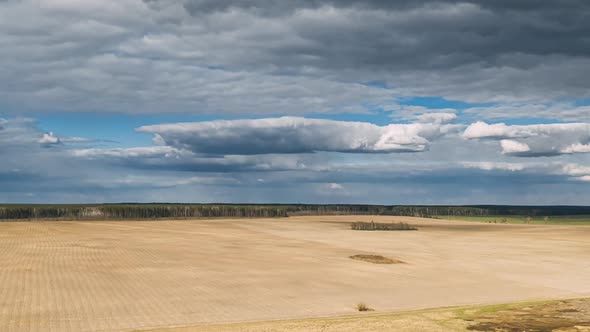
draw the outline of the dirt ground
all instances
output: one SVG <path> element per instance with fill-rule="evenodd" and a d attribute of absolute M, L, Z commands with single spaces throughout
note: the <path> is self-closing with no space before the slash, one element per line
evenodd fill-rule
<path fill-rule="evenodd" d="M 399 217 L 325 216 L 250 220 L 246 219 L 230 220 L 91 222 L 0 222 L 0 331 L 114 331 L 189 326 L 212 323 L 256 321 L 356 314 L 355 306 L 363 301 L 378 313 L 457 305 L 484 304 L 590 296 L 590 226 L 519 225 L 489 224 Z M 349 229 L 349 222 L 362 220 L 380 222 L 407 222 L 418 227 L 419 231 L 405 232 L 354 231 Z M 373 264 L 348 258 L 354 255 L 382 255 L 406 264 Z"/>

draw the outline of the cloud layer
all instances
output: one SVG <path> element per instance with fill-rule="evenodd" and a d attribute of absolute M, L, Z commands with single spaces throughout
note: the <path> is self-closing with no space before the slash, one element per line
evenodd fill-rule
<path fill-rule="evenodd" d="M 412 203 L 541 203 L 575 203 L 588 192 L 586 184 L 590 175 L 584 154 L 570 154 L 554 156 L 551 162 L 515 162 L 515 152 L 526 150 L 518 145 L 504 148 L 512 153 L 503 155 L 487 144 L 535 138 L 539 135 L 563 133 L 553 127 L 538 129 L 503 126 L 488 128 L 480 124 L 462 133 L 473 138 L 465 141 L 458 126 L 438 123 L 437 119 L 430 123 L 421 122 L 380 126 L 367 123 L 285 117 L 253 120 L 207 121 L 196 123 L 151 125 L 139 129 L 156 135 L 158 145 L 123 148 L 79 147 L 76 138 L 70 139 L 42 130 L 33 119 L 3 119 L 0 128 L 0 154 L 8 156 L 0 166 L 0 197 L 6 202 L 184 201 L 219 202 L 287 202 Z M 569 195 L 547 196 L 548 188 L 562 188 Z M 577 126 L 566 126 L 565 132 L 576 131 Z M 396 153 L 410 150 L 415 153 Z M 480 128 L 476 135 L 473 128 Z"/>
<path fill-rule="evenodd" d="M 270 119 L 221 121 L 168 124 L 145 126 L 136 129 L 140 132 L 156 134 L 154 142 L 203 154 L 227 154 L 234 155 L 308 153 L 321 151 L 332 152 L 383 153 L 400 152 L 417 152 L 426 150 L 432 140 L 436 139 L 453 129 L 451 125 L 443 126 L 438 123 L 393 124 L 385 126 L 378 126 L 368 123 L 299 118 L 295 117 L 283 117 Z"/>
<path fill-rule="evenodd" d="M 364 112 L 391 104 L 398 96 L 435 96 L 471 102 L 531 103 L 543 104 L 566 98 L 589 98 L 590 68 L 587 36 L 590 31 L 588 21 L 589 7 L 583 0 L 562 2 L 459 1 L 361 1 L 299 0 L 281 4 L 265 1 L 233 1 L 112 0 L 75 2 L 54 0 L 24 0 L 20 1 L 0 1 L 0 63 L 0 99 L 6 108 L 42 111 L 104 111 L 138 113 L 180 112 L 201 113 L 300 114 L 328 112 Z"/>
<path fill-rule="evenodd" d="M 462 136 L 467 139 L 485 139 L 500 140 L 503 154 L 526 157 L 547 156 L 553 156 L 562 154 L 585 153 L 590 152 L 590 124 L 584 123 L 566 123 L 531 125 L 514 125 L 510 126 L 503 123 L 495 124 L 488 124 L 484 122 L 477 122 L 468 126 Z"/>

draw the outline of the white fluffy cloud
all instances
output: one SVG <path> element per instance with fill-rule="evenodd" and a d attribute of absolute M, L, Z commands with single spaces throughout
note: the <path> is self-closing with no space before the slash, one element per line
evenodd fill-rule
<path fill-rule="evenodd" d="M 467 139 L 484 139 L 499 140 L 504 154 L 524 157 L 547 156 L 590 152 L 590 124 L 584 123 L 564 123 L 529 125 L 507 125 L 503 123 L 493 124 L 489 124 L 479 121 L 467 127 L 462 136 Z"/>
<path fill-rule="evenodd" d="M 383 109 L 391 112 L 391 118 L 394 119 L 420 121 L 418 122 L 441 123 L 446 123 L 454 121 L 458 118 L 456 114 L 457 110 L 450 108 L 430 108 L 422 106 L 412 105 L 402 105 L 395 103 L 384 106 Z"/>
<path fill-rule="evenodd" d="M 474 168 L 488 171 L 497 170 L 520 171 L 524 170 L 527 166 L 525 164 L 519 163 L 494 162 L 463 162 L 462 165 L 468 168 Z"/>
<path fill-rule="evenodd" d="M 590 166 L 586 166 L 574 163 L 570 163 L 561 165 L 561 169 L 556 173 L 564 174 L 570 176 L 575 180 L 585 182 L 590 182 Z"/>
<path fill-rule="evenodd" d="M 546 137 L 566 135 L 573 135 L 583 137 L 590 137 L 590 124 L 584 123 L 565 123 L 530 125 L 507 125 L 503 123 L 493 124 L 489 124 L 479 121 L 467 127 L 463 135 L 466 138 L 472 139 L 487 138 L 494 139 L 515 138 Z"/>
<path fill-rule="evenodd" d="M 328 189 L 333 190 L 343 190 L 344 188 L 341 184 L 335 183 L 330 183 L 327 185 Z"/>
<path fill-rule="evenodd" d="M 566 164 L 562 166 L 562 168 L 563 172 L 569 175 L 576 176 L 590 175 L 590 166 L 585 166 L 577 164 L 569 163 L 571 164 Z"/>
<path fill-rule="evenodd" d="M 182 152 L 169 146 L 153 146 L 151 147 L 118 148 L 110 149 L 98 149 L 94 148 L 88 149 L 79 149 L 71 150 L 70 154 L 76 157 L 96 158 L 105 157 L 125 158 L 142 157 L 146 158 L 157 157 L 162 157 L 166 158 L 175 157 Z"/>
<path fill-rule="evenodd" d="M 37 142 L 43 146 L 48 147 L 54 145 L 62 144 L 60 138 L 56 136 L 53 132 L 48 132 L 43 134 L 43 135 Z"/>
<path fill-rule="evenodd" d="M 40 146 L 45 147 L 59 146 L 65 143 L 88 143 L 93 142 L 93 140 L 81 137 L 60 137 L 54 133 L 50 131 L 51 132 L 45 132 L 36 142 L 40 144 Z"/>
<path fill-rule="evenodd" d="M 583 153 L 589 153 L 590 151 L 590 144 L 587 144 L 575 143 L 566 147 L 561 150 L 564 154 Z"/>
<path fill-rule="evenodd" d="M 505 139 L 500 141 L 500 144 L 502 148 L 502 152 L 503 154 L 514 155 L 521 155 L 526 156 L 529 152 L 530 154 L 531 150 L 528 144 L 516 141 L 517 140 L 511 140 Z"/>
<path fill-rule="evenodd" d="M 457 115 L 453 113 L 448 113 L 443 112 L 439 113 L 425 113 L 418 116 L 417 118 L 420 122 L 433 123 L 444 123 L 451 122 L 457 119 Z"/>
<path fill-rule="evenodd" d="M 249 120 L 223 120 L 202 122 L 167 124 L 144 126 L 136 129 L 140 132 L 155 134 L 155 142 L 177 148 L 205 154 L 223 154 L 235 155 L 309 153 L 321 151 L 330 152 L 386 153 L 395 152 L 418 152 L 427 150 L 431 141 L 436 139 L 451 131 L 456 130 L 455 126 L 432 123 L 394 124 L 381 126 L 360 122 L 351 122 L 290 117 Z"/>

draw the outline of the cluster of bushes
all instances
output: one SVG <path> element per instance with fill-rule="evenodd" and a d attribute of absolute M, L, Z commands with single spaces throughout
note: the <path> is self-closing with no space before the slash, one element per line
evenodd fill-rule
<path fill-rule="evenodd" d="M 395 223 L 376 223 L 372 221 L 370 222 L 355 222 L 351 223 L 351 230 L 376 231 L 388 231 L 409 230 L 417 230 L 417 228 L 413 227 L 408 224 L 403 222 Z"/>

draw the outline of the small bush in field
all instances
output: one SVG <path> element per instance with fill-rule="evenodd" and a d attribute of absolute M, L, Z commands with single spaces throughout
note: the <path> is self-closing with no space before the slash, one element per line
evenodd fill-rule
<path fill-rule="evenodd" d="M 357 311 L 362 312 L 371 311 L 375 310 L 366 305 L 365 303 L 361 302 L 356 305 L 356 307 Z"/>

